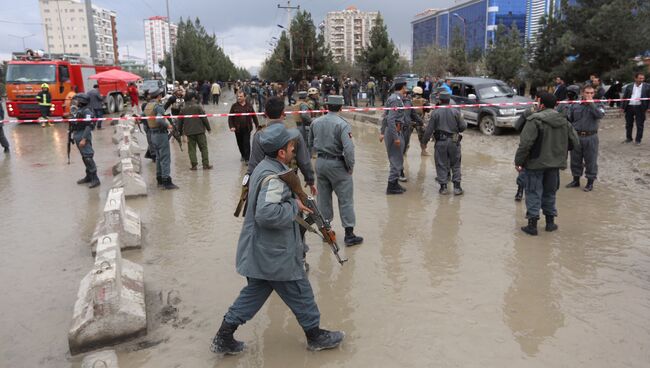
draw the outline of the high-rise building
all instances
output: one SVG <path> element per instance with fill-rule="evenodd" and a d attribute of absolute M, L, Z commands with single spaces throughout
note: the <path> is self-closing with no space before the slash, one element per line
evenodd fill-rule
<path fill-rule="evenodd" d="M 449 48 L 455 33 L 464 38 L 467 52 L 471 52 L 477 49 L 483 51 L 488 48 L 495 38 L 497 25 L 502 24 L 509 27 L 514 23 L 522 34 L 522 44 L 524 40 L 524 34 L 526 27 L 526 0 L 469 0 L 446 9 L 438 10 L 431 10 L 418 14 L 412 22 L 412 58 L 415 59 L 418 53 L 425 48 L 434 45 L 444 48 Z"/>
<path fill-rule="evenodd" d="M 370 31 L 374 26 L 379 13 L 377 12 L 365 12 L 359 11 L 355 6 L 351 6 L 342 11 L 331 12 L 327 13 L 324 21 L 320 26 L 323 33 L 326 43 L 332 51 L 335 62 L 343 61 L 343 60 L 354 63 L 363 49 L 369 46 L 370 42 Z"/>
<path fill-rule="evenodd" d="M 168 23 L 167 17 L 159 16 L 155 16 L 144 20 L 145 46 L 145 54 L 146 64 L 150 72 L 158 72 L 158 63 L 164 59 L 165 55 L 171 51 L 172 47 L 176 42 L 177 30 L 178 26 L 172 23 Z"/>
<path fill-rule="evenodd" d="M 527 42 L 532 45 L 535 45 L 537 38 L 542 26 L 541 22 L 543 18 L 547 18 L 551 16 L 561 16 L 562 0 L 526 0 L 526 28 L 525 33 Z M 577 4 L 577 0 L 568 0 L 567 5 L 571 6 Z"/>
<path fill-rule="evenodd" d="M 119 57 L 118 48 L 116 22 L 116 13 L 92 4 L 91 0 L 39 0 L 39 4 L 45 39 L 46 51 L 50 53 L 63 54 L 78 54 L 85 57 L 90 57 L 97 62 L 104 63 L 116 63 Z"/>

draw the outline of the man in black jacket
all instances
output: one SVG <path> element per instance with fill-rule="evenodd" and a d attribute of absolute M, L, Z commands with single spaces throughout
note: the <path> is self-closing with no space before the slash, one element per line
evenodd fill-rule
<path fill-rule="evenodd" d="M 644 82 L 645 81 L 645 77 L 643 73 L 636 73 L 633 83 L 630 84 L 625 87 L 623 95 L 623 99 L 633 99 L 630 101 L 623 101 L 622 108 L 625 113 L 626 127 L 626 139 L 623 143 L 628 143 L 632 142 L 632 135 L 635 121 L 636 119 L 636 130 L 635 144 L 640 145 L 642 139 L 646 114 L 650 103 L 648 100 L 637 100 L 637 99 L 650 97 L 650 85 Z"/>
<path fill-rule="evenodd" d="M 557 76 L 555 79 L 556 87 L 554 92 L 554 96 L 555 96 L 557 101 L 562 101 L 566 99 L 567 97 L 567 89 L 564 81 L 561 77 Z"/>

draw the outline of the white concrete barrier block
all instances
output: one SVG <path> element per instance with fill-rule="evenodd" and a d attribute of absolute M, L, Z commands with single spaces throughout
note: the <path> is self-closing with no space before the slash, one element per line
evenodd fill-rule
<path fill-rule="evenodd" d="M 119 368 L 117 355 L 114 350 L 105 350 L 89 354 L 83 358 L 81 365 L 81 368 Z"/>
<path fill-rule="evenodd" d="M 109 234 L 105 236 L 111 239 L 111 242 L 101 241 L 97 244 L 97 254 L 93 269 L 82 279 L 76 301 L 73 314 L 73 323 L 68 335 L 69 346 L 72 354 L 80 353 L 99 347 L 119 343 L 131 338 L 146 334 L 146 315 L 143 270 L 142 266 L 121 258 L 118 234 Z"/>
<path fill-rule="evenodd" d="M 146 184 L 140 175 L 135 172 L 132 164 L 128 163 L 123 163 L 123 169 L 122 173 L 114 177 L 112 188 L 123 188 L 125 197 L 143 196 L 147 196 L 147 188 Z"/>
<path fill-rule="evenodd" d="M 119 233 L 122 249 L 128 249 L 141 248 L 142 244 L 141 229 L 141 223 L 139 215 L 134 211 L 126 206 L 124 188 L 112 188 L 108 194 L 102 217 L 96 227 L 91 244 L 92 246 L 96 245 L 100 236 L 109 233 Z"/>
<path fill-rule="evenodd" d="M 127 163 L 128 161 L 127 169 L 129 166 L 129 164 L 132 168 L 133 172 L 140 174 L 142 169 L 141 161 L 133 158 L 125 158 L 127 159 L 122 159 L 116 164 L 112 167 L 112 172 L 114 176 L 116 176 L 121 173 L 123 172 L 123 168 L 125 160 Z"/>

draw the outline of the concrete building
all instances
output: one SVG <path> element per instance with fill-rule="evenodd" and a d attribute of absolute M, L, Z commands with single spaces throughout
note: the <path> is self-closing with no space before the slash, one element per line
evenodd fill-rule
<path fill-rule="evenodd" d="M 77 54 L 87 57 L 91 57 L 95 62 L 113 64 L 119 59 L 116 23 L 116 12 L 93 5 L 90 0 L 39 0 L 39 4 L 44 33 L 46 40 L 45 44 L 47 52 L 61 54 Z"/>
<path fill-rule="evenodd" d="M 526 27 L 526 10 L 527 0 L 469 0 L 446 9 L 426 11 L 417 15 L 412 22 L 412 58 L 415 59 L 419 51 L 433 45 L 448 49 L 452 42 L 453 35 L 457 32 L 465 39 L 466 50 L 470 52 L 476 49 L 484 51 L 494 41 L 497 25 L 503 24 L 509 27 L 515 23 L 522 35 L 522 44 L 524 40 L 524 35 Z"/>
<path fill-rule="evenodd" d="M 146 64 L 150 72 L 157 72 L 159 68 L 158 63 L 163 60 L 166 54 L 170 52 L 171 46 L 176 43 L 176 39 L 178 26 L 172 23 L 170 25 L 167 21 L 167 17 L 159 16 L 155 16 L 144 20 L 145 48 L 145 54 Z M 171 40 L 170 37 L 170 29 L 171 31 Z"/>
<path fill-rule="evenodd" d="M 365 12 L 359 11 L 355 6 L 351 6 L 342 11 L 331 12 L 327 13 L 324 21 L 320 26 L 323 33 L 326 43 L 332 51 L 335 61 L 339 62 L 344 60 L 354 64 L 362 49 L 369 47 L 370 39 L 370 32 L 375 23 L 378 16 L 378 12 Z"/>

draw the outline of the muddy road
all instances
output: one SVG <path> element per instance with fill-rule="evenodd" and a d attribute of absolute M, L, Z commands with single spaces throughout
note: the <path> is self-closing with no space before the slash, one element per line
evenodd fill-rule
<path fill-rule="evenodd" d="M 463 142 L 463 197 L 438 196 L 432 157 L 420 157 L 418 147 L 412 147 L 407 159 L 408 192 L 401 196 L 385 196 L 388 162 L 375 125 L 353 123 L 357 160 L 354 176 L 358 234 L 365 237 L 364 245 L 343 250 L 350 261 L 341 267 L 316 237 L 308 234 L 310 277 L 321 312 L 323 328 L 344 330 L 348 335 L 339 349 L 317 353 L 307 352 L 304 335 L 289 310 L 275 294 L 253 320 L 239 329 L 236 336 L 248 344 L 246 352 L 236 357 L 218 357 L 207 350 L 225 312 L 246 281 L 234 269 L 236 245 L 242 221 L 232 216 L 239 194 L 243 170 L 234 137 L 222 118 L 214 118 L 212 134 L 208 136 L 212 171 L 189 172 L 189 158 L 174 145 L 172 149 L 172 175 L 180 191 L 162 191 L 155 189 L 155 166 L 145 159 L 142 172 L 151 192 L 147 197 L 128 200 L 128 205 L 142 214 L 144 249 L 123 252 L 123 257 L 144 265 L 149 335 L 116 347 L 121 367 L 571 367 L 646 367 L 650 361 L 650 143 L 638 147 L 619 144 L 625 134 L 622 120 L 604 121 L 601 136 L 600 178 L 593 193 L 562 188 L 558 193 L 559 231 L 530 238 L 518 229 L 524 224 L 525 206 L 513 201 L 516 174 L 512 162 L 518 138 L 515 134 L 487 138 L 471 128 Z M 117 159 L 109 128 L 93 134 L 102 186 L 92 191 L 74 183 L 83 173 L 83 165 L 75 148 L 71 165 L 66 165 L 66 131 L 63 125 L 43 129 L 37 125 L 9 126 L 4 129 L 12 145 L 12 155 L 0 157 L 0 212 L 2 216 L 0 271 L 0 367 L 80 367 L 81 356 L 69 356 L 67 336 L 79 282 L 92 265 L 89 242 L 112 178 L 110 171 Z M 337 213 L 334 222 L 337 232 L 343 233 Z M 228 112 L 228 104 L 207 110 Z M 570 173 L 562 172 L 563 185 L 569 181 Z M 232 94 L 226 94 L 225 102 L 233 102 Z"/>

